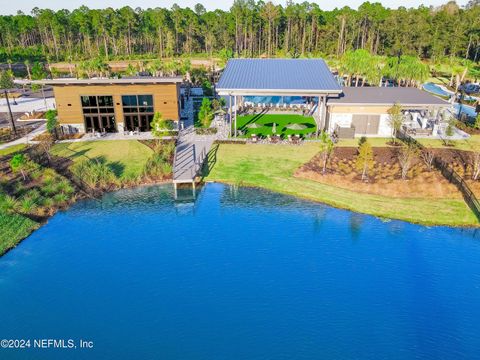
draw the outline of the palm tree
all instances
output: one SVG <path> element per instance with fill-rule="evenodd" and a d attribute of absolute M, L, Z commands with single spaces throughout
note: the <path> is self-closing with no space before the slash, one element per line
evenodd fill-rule
<path fill-rule="evenodd" d="M 151 62 L 148 65 L 149 72 L 153 75 L 151 76 L 163 76 L 164 66 L 163 62 L 159 59 L 156 59 Z"/>

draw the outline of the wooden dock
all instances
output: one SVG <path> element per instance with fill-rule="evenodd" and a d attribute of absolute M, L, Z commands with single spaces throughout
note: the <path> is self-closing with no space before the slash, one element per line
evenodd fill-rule
<path fill-rule="evenodd" d="M 207 159 L 208 153 L 213 143 L 213 139 L 200 137 L 186 131 L 180 134 L 175 153 L 173 168 L 173 180 L 175 195 L 175 199 L 177 199 L 177 190 L 178 184 L 191 184 L 192 186 L 193 195 L 195 198 L 196 178 L 200 174 L 204 161 Z"/>

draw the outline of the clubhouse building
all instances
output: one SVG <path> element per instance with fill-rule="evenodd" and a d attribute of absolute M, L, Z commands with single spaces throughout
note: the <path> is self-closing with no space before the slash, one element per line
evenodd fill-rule
<path fill-rule="evenodd" d="M 52 86 L 55 98 L 59 122 L 62 127 L 69 127 L 76 131 L 83 132 L 113 132 L 136 131 L 141 132 L 150 131 L 150 124 L 155 112 L 161 112 L 164 118 L 178 121 L 180 117 L 179 109 L 181 77 L 138 77 L 134 78 L 106 79 L 64 79 L 44 80 L 32 83 Z"/>
<path fill-rule="evenodd" d="M 437 136 L 445 130 L 444 112 L 451 104 L 417 88 L 381 87 L 341 87 L 323 59 L 230 59 L 216 87 L 217 94 L 227 99 L 228 109 L 226 119 L 231 121 L 234 129 L 240 129 L 237 125 L 237 117 L 254 114 L 259 118 L 264 114 L 275 115 L 295 114 L 309 117 L 309 121 L 315 124 L 316 131 L 324 130 L 342 137 L 367 136 L 390 136 L 392 131 L 389 122 L 388 110 L 396 103 L 401 105 L 406 119 L 405 126 L 413 135 Z M 181 97 L 180 92 L 181 77 L 134 77 L 113 79 L 102 78 L 92 79 L 59 79 L 30 82 L 53 86 L 60 125 L 71 132 L 150 132 L 150 124 L 155 112 L 160 112 L 165 119 L 180 120 Z"/>
<path fill-rule="evenodd" d="M 230 117 L 235 124 L 237 116 L 251 113 L 258 114 L 273 114 L 298 113 L 314 118 L 318 129 L 336 133 L 341 137 L 366 136 L 391 136 L 392 130 L 389 121 L 388 110 L 396 103 L 401 105 L 406 119 L 405 126 L 413 135 L 439 135 L 442 131 L 442 114 L 452 104 L 416 88 L 392 87 L 340 87 L 338 82 L 322 59 L 232 59 L 228 63 L 216 87 L 218 94 L 228 98 Z"/>

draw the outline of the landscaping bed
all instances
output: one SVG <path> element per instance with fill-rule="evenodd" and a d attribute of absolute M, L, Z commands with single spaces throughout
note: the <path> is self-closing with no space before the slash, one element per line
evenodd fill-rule
<path fill-rule="evenodd" d="M 294 173 L 296 177 L 312 180 L 339 187 L 364 193 L 393 197 L 406 198 L 416 198 L 420 197 L 435 198 L 450 198 L 461 199 L 461 195 L 455 186 L 447 181 L 436 169 L 429 169 L 419 156 L 415 155 L 406 179 L 402 179 L 400 166 L 398 160 L 398 149 L 385 147 L 385 148 L 373 148 L 374 164 L 367 181 L 361 179 L 361 172 L 356 169 L 356 161 L 358 149 L 354 147 L 344 147 L 335 149 L 328 162 L 325 175 L 323 171 L 323 163 L 321 158 L 318 154 Z"/>
<path fill-rule="evenodd" d="M 15 140 L 24 136 L 33 131 L 36 127 L 34 126 L 22 126 L 16 128 L 17 134 L 16 136 L 12 131 L 11 128 L 0 128 L 0 143 L 5 142 L 9 142 Z"/>

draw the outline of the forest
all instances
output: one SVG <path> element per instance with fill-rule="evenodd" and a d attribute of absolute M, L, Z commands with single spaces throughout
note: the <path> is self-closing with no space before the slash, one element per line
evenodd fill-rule
<path fill-rule="evenodd" d="M 480 0 L 472 0 L 462 8 L 452 1 L 438 7 L 426 7 L 389 9 L 378 3 L 365 2 L 357 10 L 347 7 L 325 12 L 318 4 L 306 2 L 296 3 L 288 0 L 284 6 L 262 1 L 246 0 L 235 0 L 229 11 L 215 10 L 208 12 L 201 3 L 192 8 L 182 8 L 176 4 L 169 8 L 152 8 L 146 9 L 126 7 L 121 8 L 91 9 L 83 6 L 72 11 L 34 8 L 29 15 L 19 12 L 15 15 L 0 16 L 0 62 L 40 62 L 79 61 L 101 57 L 105 61 L 128 59 L 150 59 L 154 58 L 232 56 L 255 57 L 261 56 L 300 57 L 324 56 L 341 58 L 348 51 L 365 50 L 372 55 L 390 57 L 410 56 L 434 62 L 444 62 L 446 58 L 458 58 L 478 63 L 480 56 Z"/>

